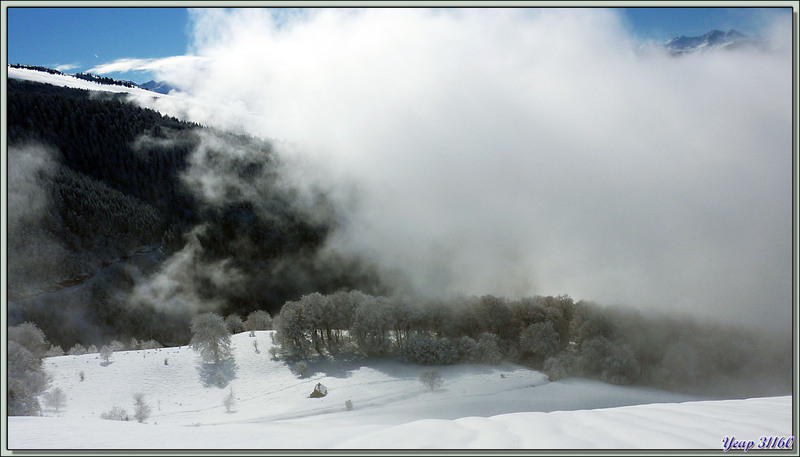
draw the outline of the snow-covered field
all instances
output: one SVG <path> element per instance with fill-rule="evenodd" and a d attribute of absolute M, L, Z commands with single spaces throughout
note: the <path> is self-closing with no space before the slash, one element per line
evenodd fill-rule
<path fill-rule="evenodd" d="M 436 367 L 445 383 L 433 392 L 418 381 L 421 372 L 431 368 L 389 360 L 323 361 L 311 363 L 308 377 L 298 378 L 285 362 L 270 359 L 271 332 L 263 331 L 252 337 L 247 332 L 232 336 L 235 362 L 234 379 L 224 388 L 206 384 L 199 356 L 189 346 L 114 353 L 108 363 L 95 354 L 46 358 L 44 367 L 53 377 L 51 389 L 59 387 L 67 393 L 66 405 L 57 412 L 46 408 L 44 417 L 10 417 L 8 423 L 7 450 L 78 449 L 357 449 L 361 448 L 460 449 L 722 449 L 723 438 L 732 436 L 739 440 L 758 440 L 763 436 L 792 436 L 792 397 L 710 401 L 651 389 L 615 386 L 578 378 L 549 383 L 544 374 L 515 365 L 464 365 Z M 99 417 L 116 405 L 133 414 L 135 392 L 142 392 L 153 413 L 142 423 L 105 420 Z M 327 386 L 328 396 L 318 399 L 308 398 L 317 382 Z M 223 401 L 232 389 L 236 400 L 230 413 Z M 352 410 L 345 409 L 346 400 L 352 401 Z"/>

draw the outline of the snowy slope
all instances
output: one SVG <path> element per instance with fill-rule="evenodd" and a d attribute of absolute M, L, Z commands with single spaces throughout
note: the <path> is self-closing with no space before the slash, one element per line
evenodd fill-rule
<path fill-rule="evenodd" d="M 7 66 L 8 78 L 44 83 L 64 87 L 119 93 L 128 93 L 135 96 L 146 97 L 165 97 L 167 95 L 139 88 L 126 87 L 117 85 L 101 84 L 64 74 L 53 74 L 42 71 Z"/>
<path fill-rule="evenodd" d="M 292 374 L 287 363 L 270 359 L 271 332 L 257 332 L 255 338 L 246 333 L 234 335 L 235 377 L 226 388 L 204 385 L 198 355 L 188 347 L 115 353 L 106 364 L 95 354 L 46 358 L 45 369 L 54 376 L 51 388 L 60 387 L 67 393 L 67 404 L 58 413 L 46 409 L 44 417 L 10 417 L 8 423 L 8 449 L 278 449 L 391 448 L 590 449 L 613 448 L 672 449 L 720 449 L 724 435 L 756 440 L 763 435 L 790 436 L 792 424 L 792 397 L 711 401 L 650 389 L 615 386 L 579 379 L 549 382 L 543 374 L 510 364 L 497 366 L 469 365 L 436 367 L 444 379 L 444 385 L 432 393 L 417 380 L 421 371 L 431 368 L 385 360 L 310 363 L 311 375 L 302 379 Z M 154 411 L 144 423 L 101 420 L 100 415 L 117 405 L 132 413 L 134 392 L 142 392 Z M 328 396 L 319 400 L 307 397 L 319 381 L 328 388 Z M 232 389 L 237 400 L 232 412 L 227 412 L 222 400 Z M 346 400 L 352 400 L 353 411 L 345 410 Z"/>

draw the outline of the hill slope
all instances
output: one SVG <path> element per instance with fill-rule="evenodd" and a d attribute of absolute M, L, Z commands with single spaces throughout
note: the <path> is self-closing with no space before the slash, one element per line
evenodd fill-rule
<path fill-rule="evenodd" d="M 253 338 L 246 332 L 232 336 L 235 359 L 234 377 L 226 386 L 204 385 L 211 380 L 200 365 L 198 355 L 187 346 L 114 353 L 107 364 L 95 354 L 46 358 L 44 367 L 54 376 L 51 388 L 60 387 L 67 393 L 67 403 L 60 411 L 46 410 L 45 417 L 9 417 L 8 442 L 9 449 L 184 449 L 487 448 L 597 449 L 601 448 L 678 449 L 720 449 L 723 436 L 757 440 L 762 436 L 790 436 L 792 427 L 792 397 L 713 401 L 651 389 L 622 387 L 577 378 L 549 383 L 545 375 L 513 364 L 435 367 L 444 378 L 444 386 L 432 392 L 418 382 L 419 374 L 429 368 L 392 361 L 318 361 L 311 363 L 308 378 L 295 377 L 285 362 L 270 359 L 271 332 L 257 332 Z M 132 413 L 134 392 L 143 392 L 153 414 L 144 423 L 101 420 L 100 415 L 117 405 Z M 321 399 L 308 398 L 317 382 L 328 387 L 328 395 Z M 233 390 L 236 400 L 232 412 L 226 412 L 222 399 Z M 355 405 L 351 412 L 345 409 L 347 399 Z"/>

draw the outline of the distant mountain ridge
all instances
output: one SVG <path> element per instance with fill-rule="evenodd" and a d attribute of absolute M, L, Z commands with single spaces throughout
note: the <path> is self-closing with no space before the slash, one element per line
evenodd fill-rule
<path fill-rule="evenodd" d="M 144 89 L 163 94 L 169 94 L 169 92 L 175 88 L 164 82 L 151 80 L 138 86 Z"/>
<path fill-rule="evenodd" d="M 70 74 L 61 72 L 61 71 L 41 66 L 37 66 L 14 64 L 8 66 L 10 67 L 43 72 L 54 75 L 71 76 L 80 79 L 100 84 L 118 86 L 130 88 L 139 88 L 166 95 L 175 88 L 166 83 L 152 80 L 140 85 L 134 82 L 130 81 L 117 80 L 109 77 L 105 77 L 89 73 L 80 73 Z"/>
<path fill-rule="evenodd" d="M 671 54 L 676 55 L 686 54 L 701 51 L 708 51 L 722 49 L 731 49 L 738 48 L 749 45 L 755 45 L 760 42 L 757 38 L 751 37 L 740 32 L 734 29 L 729 30 L 727 33 L 715 29 L 701 36 L 696 36 L 692 37 L 682 36 L 673 38 L 665 43 L 664 46 Z"/>

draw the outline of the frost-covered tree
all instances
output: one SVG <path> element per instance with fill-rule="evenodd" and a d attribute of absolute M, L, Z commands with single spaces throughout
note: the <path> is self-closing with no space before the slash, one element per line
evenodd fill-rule
<path fill-rule="evenodd" d="M 45 393 L 43 397 L 44 397 L 45 406 L 48 408 L 53 409 L 58 413 L 61 407 L 65 406 L 67 397 L 63 390 L 58 387 L 54 389 Z"/>
<path fill-rule="evenodd" d="M 309 334 L 308 326 L 305 319 L 303 307 L 300 302 L 293 302 L 291 301 L 284 304 L 280 313 L 274 321 L 275 331 L 275 341 L 280 347 L 281 353 L 285 356 L 292 358 L 306 358 L 312 351 L 312 345 Z"/>
<path fill-rule="evenodd" d="M 458 355 L 458 360 L 464 363 L 470 363 L 475 361 L 477 357 L 477 344 L 475 340 L 468 336 L 463 336 L 456 341 L 456 351 Z"/>
<path fill-rule="evenodd" d="M 68 352 L 69 355 L 81 355 L 86 354 L 86 348 L 81 345 L 82 344 L 76 343 Z"/>
<path fill-rule="evenodd" d="M 596 337 L 583 343 L 577 361 L 583 375 L 598 377 L 602 380 L 617 384 L 626 384 L 634 381 L 639 375 L 639 365 L 632 351 L 629 346 L 611 341 L 603 337 Z"/>
<path fill-rule="evenodd" d="M 43 368 L 41 358 L 37 357 L 23 345 L 14 340 L 9 340 L 7 346 L 7 412 L 9 416 L 32 415 L 40 415 L 41 407 L 37 398 L 47 387 L 49 380 Z"/>
<path fill-rule="evenodd" d="M 252 312 L 248 315 L 244 324 L 245 330 L 249 331 L 270 330 L 273 328 L 273 320 L 271 315 L 267 311 L 261 310 L 257 310 Z"/>
<path fill-rule="evenodd" d="M 389 333 L 391 329 L 391 324 L 389 320 L 390 308 L 390 302 L 382 297 L 365 296 L 365 300 L 360 303 L 356 309 L 351 329 L 350 330 L 357 342 L 361 350 L 370 355 L 385 355 L 391 348 L 391 341 Z"/>
<path fill-rule="evenodd" d="M 225 319 L 225 324 L 230 334 L 236 334 L 244 331 L 245 329 L 244 323 L 239 315 L 235 314 L 229 314 Z"/>
<path fill-rule="evenodd" d="M 458 352 L 456 347 L 448 338 L 435 336 L 425 333 L 413 333 L 407 339 L 403 351 L 403 355 L 406 360 L 423 365 L 445 365 L 455 363 L 458 359 Z"/>
<path fill-rule="evenodd" d="M 44 357 L 53 357 L 62 356 L 65 354 L 61 346 L 60 345 L 56 346 L 51 345 L 49 350 L 45 353 Z"/>
<path fill-rule="evenodd" d="M 103 345 L 100 351 L 100 355 L 101 359 L 107 362 L 112 355 L 114 351 L 111 346 L 107 345 Z"/>
<path fill-rule="evenodd" d="M 133 397 L 135 402 L 134 409 L 134 416 L 140 424 L 151 415 L 152 410 L 149 404 L 144 401 L 144 393 L 135 393 Z"/>
<path fill-rule="evenodd" d="M 507 299 L 497 297 L 490 295 L 480 297 L 476 310 L 484 332 L 491 333 L 498 336 L 500 339 L 507 340 L 515 337 L 515 327 L 512 323 L 512 313 Z"/>
<path fill-rule="evenodd" d="M 21 324 L 9 327 L 7 339 L 10 341 L 14 341 L 26 348 L 32 356 L 38 359 L 42 359 L 50 346 L 42 330 L 37 327 L 33 322 L 25 322 Z"/>
<path fill-rule="evenodd" d="M 193 335 L 190 343 L 194 350 L 199 352 L 204 362 L 217 364 L 231 357 L 232 355 L 230 334 L 221 316 L 214 313 L 204 313 L 193 318 L 191 322 L 191 330 Z"/>
<path fill-rule="evenodd" d="M 475 348 L 475 359 L 477 362 L 491 364 L 497 364 L 502 361 L 503 355 L 500 349 L 497 335 L 487 332 L 485 332 L 480 335 Z"/>
<path fill-rule="evenodd" d="M 543 371 L 547 374 L 550 381 L 554 381 L 566 378 L 574 375 L 578 373 L 577 361 L 575 355 L 567 351 L 563 351 L 554 356 L 546 359 L 543 365 Z"/>
<path fill-rule="evenodd" d="M 420 378 L 420 382 L 421 382 L 432 391 L 442 386 L 444 381 L 438 371 L 433 370 L 429 370 L 421 373 Z"/>
<path fill-rule="evenodd" d="M 397 350 L 401 349 L 413 330 L 420 327 L 423 320 L 423 316 L 419 309 L 416 307 L 408 297 L 396 297 L 389 300 L 389 323 L 393 333 Z"/>
<path fill-rule="evenodd" d="M 520 335 L 519 340 L 520 349 L 522 353 L 531 357 L 538 363 L 541 363 L 548 358 L 554 356 L 559 350 L 559 337 L 553 325 L 550 321 L 544 321 L 529 325 Z"/>
<path fill-rule="evenodd" d="M 302 296 L 299 302 L 302 310 L 303 319 L 306 332 L 309 336 L 312 344 L 317 353 L 322 353 L 326 338 L 326 334 L 330 336 L 331 322 L 330 317 L 327 315 L 328 301 L 326 297 L 319 293 L 314 293 Z"/>
<path fill-rule="evenodd" d="M 140 347 L 142 350 L 163 348 L 162 344 L 155 340 L 151 339 L 152 340 L 145 341 L 141 341 L 140 343 Z"/>

